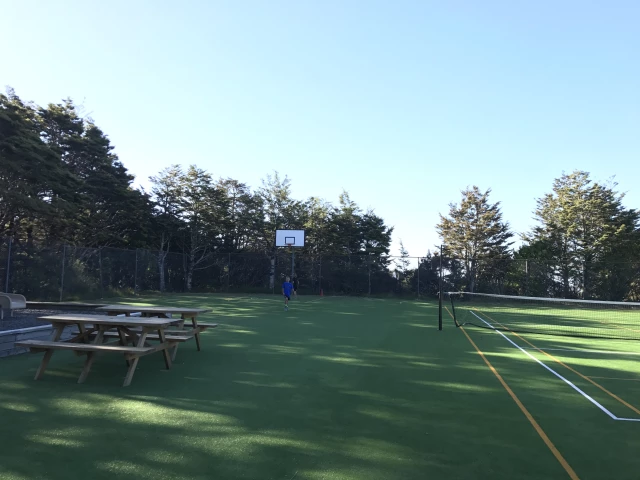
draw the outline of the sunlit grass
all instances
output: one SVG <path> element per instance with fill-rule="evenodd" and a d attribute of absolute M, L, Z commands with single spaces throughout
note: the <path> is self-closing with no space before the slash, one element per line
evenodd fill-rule
<path fill-rule="evenodd" d="M 192 342 L 180 347 L 173 369 L 167 371 L 159 354 L 142 358 L 131 387 L 120 387 L 126 367 L 122 358 L 99 356 L 85 385 L 75 383 L 84 359 L 71 355 L 55 355 L 43 380 L 32 380 L 40 355 L 0 359 L 0 479 L 154 479 L 261 479 L 394 480 L 438 478 L 510 480 L 566 478 L 564 471 L 514 402 L 465 337 L 447 321 L 443 331 L 437 330 L 437 309 L 434 303 L 375 299 L 302 297 L 292 302 L 290 312 L 283 312 L 281 297 L 192 294 L 121 298 L 117 302 L 144 305 L 180 305 L 211 309 L 201 319 L 221 325 L 202 334 L 202 351 L 198 352 Z M 613 422 L 494 332 L 468 329 L 470 335 L 583 479 L 634 479 L 640 463 L 634 452 L 640 447 L 636 429 Z M 556 352 L 557 358 L 590 375 L 632 377 L 637 370 L 634 357 L 583 356 L 577 353 Z M 579 349 L 596 343 L 542 336 L 527 336 L 533 343 Z M 607 386 L 632 402 L 640 384 L 610 379 Z M 625 343 L 611 343 L 609 349 L 623 349 Z"/>

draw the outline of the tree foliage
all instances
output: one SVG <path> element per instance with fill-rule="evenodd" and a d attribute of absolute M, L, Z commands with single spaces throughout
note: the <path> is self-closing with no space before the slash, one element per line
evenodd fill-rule
<path fill-rule="evenodd" d="M 640 215 L 636 210 L 623 208 L 623 195 L 614 192 L 615 184 L 608 186 L 591 180 L 589 174 L 583 171 L 574 171 L 555 180 L 551 192 L 538 199 L 535 214 L 538 225 L 525 237 L 526 243 L 520 253 L 546 261 L 550 266 L 542 278 L 547 280 L 544 290 L 546 294 L 560 294 L 565 297 L 594 298 L 618 298 L 629 293 L 621 291 L 630 284 L 632 271 L 624 272 L 620 267 L 612 274 L 613 266 L 637 261 L 640 232 L 638 225 Z"/>
<path fill-rule="evenodd" d="M 510 240 L 513 236 L 508 223 L 503 220 L 499 202 L 493 204 L 489 202 L 490 189 L 482 193 L 476 185 L 462 191 L 462 198 L 459 204 L 449 204 L 449 216 L 440 215 L 440 221 L 436 228 L 450 254 L 462 261 L 466 279 L 466 286 L 469 291 L 473 292 L 479 279 L 498 280 L 491 272 L 494 266 L 494 260 L 509 256 Z"/>
<path fill-rule="evenodd" d="M 133 187 L 134 178 L 117 156 L 107 135 L 69 99 L 42 107 L 21 101 L 12 89 L 0 96 L 0 239 L 12 235 L 16 251 L 24 251 L 24 272 L 48 249 L 59 249 L 62 244 L 73 246 L 73 261 L 76 269 L 97 268 L 122 273 L 133 265 L 143 265 L 133 281 L 138 286 L 146 283 L 145 276 L 157 278 L 154 289 L 177 288 L 175 283 L 180 277 L 184 290 L 226 283 L 228 289 L 233 287 L 232 276 L 247 284 L 260 283 L 265 277 L 273 287 L 282 269 L 281 251 L 274 244 L 276 229 L 307 229 L 307 246 L 300 252 L 312 259 L 308 274 L 312 283 L 319 285 L 324 280 L 325 288 L 363 290 L 355 285 L 372 270 L 356 258 L 368 254 L 376 257 L 372 273 L 391 276 L 387 268 L 392 229 L 372 211 L 363 212 L 346 191 L 341 194 L 336 204 L 316 197 L 300 200 L 293 198 L 290 179 L 275 172 L 268 174 L 255 190 L 236 178 L 216 179 L 215 174 L 196 166 L 171 165 L 150 178 L 151 193 Z M 144 250 L 124 255 L 117 262 L 105 254 L 119 248 Z M 131 283 L 131 279 L 123 280 L 103 279 L 99 282 Z M 326 261 L 324 275 L 320 275 L 322 255 Z M 86 271 L 80 276 L 90 284 Z M 112 273 L 123 278 L 130 274 Z M 365 266 L 359 273 L 355 265 Z M 345 256 L 331 261 L 330 256 Z M 96 255 L 99 248 L 106 256 Z M 53 290 L 53 281 L 45 287 Z"/>
<path fill-rule="evenodd" d="M 462 190 L 460 203 L 449 205 L 448 215 L 442 215 L 436 228 L 445 246 L 443 256 L 429 253 L 411 269 L 408 253 L 401 242 L 400 259 L 394 262 L 389 254 L 393 230 L 375 211 L 362 209 L 346 190 L 334 202 L 314 196 L 304 199 L 294 198 L 291 179 L 275 171 L 267 174 L 256 189 L 235 178 L 221 178 L 195 165 L 171 165 L 150 178 L 150 193 L 134 186 L 134 178 L 116 154 L 109 138 L 70 98 L 42 107 L 21 100 L 11 88 L 0 98 L 0 240 L 11 236 L 13 252 L 12 287 L 27 295 L 56 298 L 64 278 L 59 274 L 62 263 L 73 287 L 95 292 L 110 284 L 114 289 L 193 290 L 272 289 L 291 268 L 290 253 L 275 247 L 275 229 L 306 229 L 306 247 L 297 250 L 297 270 L 302 289 L 353 294 L 373 294 L 398 291 L 437 295 L 441 272 L 445 288 L 498 293 L 618 300 L 640 300 L 640 212 L 623 206 L 624 195 L 615 191 L 615 183 L 593 182 L 587 172 L 576 171 L 555 180 L 549 193 L 539 197 L 534 215 L 538 225 L 522 236 L 522 244 L 513 252 L 513 233 L 503 217 L 500 202 L 490 202 L 491 188 L 483 192 L 476 186 Z M 0 270 L 5 266 L 5 241 L 0 241 Z"/>

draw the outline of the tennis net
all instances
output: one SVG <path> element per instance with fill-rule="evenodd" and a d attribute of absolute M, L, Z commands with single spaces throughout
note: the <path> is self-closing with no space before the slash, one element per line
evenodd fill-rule
<path fill-rule="evenodd" d="M 472 325 L 478 327 L 509 331 L 571 336 L 635 340 L 640 339 L 640 303 L 563 299 L 516 296 L 460 292 L 447 292 L 456 326 Z"/>

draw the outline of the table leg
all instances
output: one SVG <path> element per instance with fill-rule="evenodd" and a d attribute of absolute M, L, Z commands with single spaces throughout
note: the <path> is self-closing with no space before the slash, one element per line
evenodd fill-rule
<path fill-rule="evenodd" d="M 160 327 L 157 331 L 160 339 L 161 344 L 164 344 L 165 348 L 163 350 L 163 354 L 165 362 L 166 368 L 170 369 L 172 365 L 172 360 L 170 354 L 168 350 L 168 347 L 164 330 Z"/>
<path fill-rule="evenodd" d="M 78 323 L 77 326 L 80 333 L 74 337 L 66 341 L 73 343 L 88 343 L 89 336 L 98 329 L 94 328 L 96 327 L 87 329 L 87 328 L 84 324 Z M 78 352 L 75 353 L 78 354 Z"/>
<path fill-rule="evenodd" d="M 118 327 L 117 330 L 119 335 L 120 343 L 122 346 L 126 346 L 128 343 L 126 336 L 126 335 L 122 329 L 123 328 Z"/>
<path fill-rule="evenodd" d="M 199 332 L 195 334 L 195 338 L 198 352 L 199 351 L 201 351 L 200 337 L 200 333 Z M 192 320 L 193 328 L 197 330 L 198 327 L 197 322 L 197 318 L 195 314 L 192 318 Z"/>
<path fill-rule="evenodd" d="M 78 384 L 84 383 L 89 373 L 93 363 L 95 356 L 95 352 L 87 352 L 87 356 L 84 367 L 82 371 L 78 380 Z M 98 333 L 93 343 L 96 344 L 101 344 L 104 338 L 105 327 L 99 324 L 98 329 Z"/>
<path fill-rule="evenodd" d="M 131 382 L 140 357 L 135 357 L 130 360 L 130 365 L 126 376 L 124 381 L 123 386 L 129 386 Z M 148 329 L 144 328 L 138 340 L 137 347 L 144 347 L 145 342 L 148 334 Z"/>
<path fill-rule="evenodd" d="M 36 380 L 40 379 L 44 373 L 53 354 L 54 350 L 47 350 L 45 353 L 43 358 L 34 378 Z M 65 324 L 57 324 L 53 324 L 54 329 L 51 334 L 50 341 L 58 342 L 65 328 Z"/>
<path fill-rule="evenodd" d="M 176 362 L 175 361 L 177 354 L 177 352 L 179 344 L 178 345 L 177 341 L 174 347 L 172 347 L 172 351 L 171 358 L 172 362 Z"/>
<path fill-rule="evenodd" d="M 128 342 L 125 333 L 121 327 L 118 327 L 117 329 L 119 336 L 121 345 L 124 346 L 128 345 Z M 127 366 L 131 365 L 129 360 L 125 358 L 125 359 Z"/>
<path fill-rule="evenodd" d="M 82 343 L 88 343 L 88 339 L 86 336 L 86 329 L 84 324 L 82 323 L 78 323 L 77 325 L 80 333 L 83 337 L 82 339 Z"/>
<path fill-rule="evenodd" d="M 184 330 L 185 317 L 184 314 L 181 314 L 181 319 L 177 323 L 175 326 L 180 330 Z M 172 355 L 172 361 L 175 361 L 179 344 L 177 342 L 173 348 Z"/>

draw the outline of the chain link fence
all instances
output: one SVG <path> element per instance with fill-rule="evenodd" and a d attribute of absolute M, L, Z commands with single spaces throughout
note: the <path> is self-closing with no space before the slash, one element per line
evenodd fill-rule
<path fill-rule="evenodd" d="M 346 255 L 340 256 L 303 254 L 280 248 L 272 253 L 210 253 L 198 256 L 194 263 L 187 254 L 139 249 L 89 248 L 66 245 L 44 246 L 34 242 L 17 242 L 3 238 L 0 242 L 0 290 L 21 293 L 31 300 L 62 301 L 103 298 L 147 292 L 187 292 L 280 293 L 281 285 L 286 276 L 297 275 L 300 294 L 374 296 L 401 295 L 434 298 L 438 296 L 441 258 L 437 256 L 403 258 L 371 255 Z M 467 291 L 552 298 L 571 298 L 640 301 L 640 263 L 571 262 L 557 263 L 529 259 L 495 258 L 480 259 L 473 263 L 444 255 L 442 259 L 443 291 Z"/>
<path fill-rule="evenodd" d="M 640 262 L 585 262 L 573 261 L 557 262 L 533 259 L 493 258 L 480 259 L 474 263 L 461 259 L 443 258 L 444 290 L 459 291 L 540 297 L 547 298 L 566 298 L 617 301 L 640 301 Z"/>
<path fill-rule="evenodd" d="M 3 239 L 0 243 L 0 290 L 21 293 L 31 300 L 50 301 L 70 301 L 84 299 L 95 299 L 146 292 L 188 292 L 273 293 L 279 294 L 285 277 L 296 274 L 300 294 L 349 295 L 434 295 L 438 292 L 437 275 L 425 259 L 413 257 L 404 260 L 410 265 L 402 270 L 397 268 L 400 258 L 358 255 L 344 256 L 310 255 L 278 249 L 272 254 L 258 253 L 210 253 L 202 256 L 192 265 L 187 254 L 139 249 L 131 250 L 106 247 L 90 248 L 66 245 L 52 247 Z"/>

